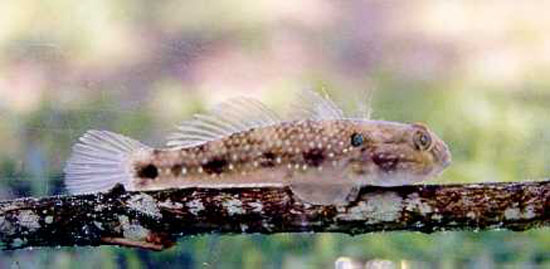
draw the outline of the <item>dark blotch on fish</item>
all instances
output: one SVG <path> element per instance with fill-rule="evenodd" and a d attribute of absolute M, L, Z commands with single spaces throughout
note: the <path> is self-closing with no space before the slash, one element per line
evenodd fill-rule
<path fill-rule="evenodd" d="M 181 173 L 183 166 L 180 164 L 176 164 L 178 165 L 174 165 L 171 169 L 172 174 L 176 177 L 178 177 Z"/>
<path fill-rule="evenodd" d="M 275 165 L 275 161 L 276 157 L 274 153 L 270 152 L 267 152 L 262 155 L 260 162 L 260 163 L 262 167 L 274 167 Z"/>
<path fill-rule="evenodd" d="M 158 168 L 154 165 L 152 164 L 150 164 L 146 166 L 140 168 L 137 173 L 138 177 L 142 178 L 153 179 L 157 178 L 159 174 L 158 172 Z"/>
<path fill-rule="evenodd" d="M 204 171 L 205 172 L 209 174 L 219 174 L 223 173 L 225 168 L 228 164 L 227 160 L 223 158 L 216 158 L 211 160 L 202 166 L 202 167 Z"/>
<path fill-rule="evenodd" d="M 304 152 L 303 155 L 304 160 L 308 165 L 316 167 L 320 166 L 324 161 L 325 160 L 325 156 L 323 150 L 319 149 L 311 149 L 311 150 Z"/>

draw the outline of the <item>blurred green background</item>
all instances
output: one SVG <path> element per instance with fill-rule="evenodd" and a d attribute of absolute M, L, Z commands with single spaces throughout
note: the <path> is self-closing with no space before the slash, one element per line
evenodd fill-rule
<path fill-rule="evenodd" d="M 40 196 L 64 193 L 61 170 L 75 140 L 88 129 L 106 129 L 126 134 L 154 146 L 161 146 L 176 123 L 225 99 L 241 95 L 257 97 L 279 111 L 283 111 L 295 92 L 305 87 L 326 88 L 332 96 L 351 110 L 357 97 L 369 89 L 376 89 L 373 105 L 375 119 L 410 122 L 425 122 L 450 145 L 454 163 L 435 183 L 449 183 L 542 179 L 550 175 L 550 20 L 550 3 L 539 1 L 350 1 L 306 0 L 295 3 L 284 1 L 164 1 L 88 0 L 12 1 L 0 1 L 0 199 L 28 196 Z M 386 259 L 393 261 L 401 268 L 466 268 L 550 266 L 550 231 L 545 229 L 519 233 L 503 231 L 479 232 L 450 232 L 427 235 L 415 233 L 381 233 L 353 237 L 331 234 L 252 236 L 202 236 L 183 239 L 176 248 L 160 253 L 111 247 L 39 249 L 0 253 L 0 268 L 143 268 L 164 266 L 188 268 L 331 268 L 338 257 L 347 256 L 357 260 Z"/>

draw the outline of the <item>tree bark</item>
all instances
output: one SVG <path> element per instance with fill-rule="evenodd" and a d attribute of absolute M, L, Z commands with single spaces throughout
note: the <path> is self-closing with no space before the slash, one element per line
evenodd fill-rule
<path fill-rule="evenodd" d="M 288 188 L 238 188 L 216 189 L 195 188 L 142 192 L 126 192 L 121 185 L 107 193 L 73 196 L 60 196 L 40 198 L 26 198 L 0 202 L 0 248 L 8 250 L 39 246 L 82 246 L 117 245 L 161 250 L 173 245 L 180 236 L 210 233 L 258 233 L 267 234 L 287 232 L 336 232 L 354 235 L 372 232 L 402 230 L 430 233 L 447 230 L 470 230 L 507 229 L 518 231 L 549 226 L 550 181 L 533 182 L 493 183 L 453 185 L 416 185 L 393 187 L 366 186 L 361 189 L 357 200 L 341 206 L 321 206 L 308 204 L 295 197 Z"/>

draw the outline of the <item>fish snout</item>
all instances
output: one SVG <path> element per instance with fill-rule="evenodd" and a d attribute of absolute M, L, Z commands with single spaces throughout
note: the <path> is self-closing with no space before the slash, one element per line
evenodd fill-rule
<path fill-rule="evenodd" d="M 442 159 L 442 163 L 441 161 L 443 168 L 446 168 L 451 165 L 452 161 L 452 159 L 450 153 L 449 151 L 446 155 L 445 153 Z"/>
<path fill-rule="evenodd" d="M 443 145 L 442 149 L 439 155 L 440 155 L 440 159 L 442 167 L 445 168 L 446 168 L 451 165 L 452 161 L 451 153 L 449 149 L 446 145 Z"/>
<path fill-rule="evenodd" d="M 446 145 L 441 141 L 435 148 L 434 146 L 434 151 L 433 153 L 438 161 L 442 167 L 442 169 L 444 169 L 451 165 L 452 161 L 451 153 L 447 145 Z"/>

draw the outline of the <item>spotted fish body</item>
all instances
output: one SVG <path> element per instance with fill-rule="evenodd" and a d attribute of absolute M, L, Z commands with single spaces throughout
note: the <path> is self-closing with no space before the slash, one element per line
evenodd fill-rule
<path fill-rule="evenodd" d="M 445 144 L 423 124 L 406 124 L 357 118 L 348 118 L 328 99 L 309 91 L 302 94 L 301 110 L 295 113 L 300 119 L 283 121 L 257 101 L 246 99 L 233 100 L 207 115 L 198 115 L 192 120 L 183 124 L 168 143 L 169 147 L 165 149 L 153 149 L 124 136 L 105 131 L 88 131 L 75 146 L 73 154 L 66 167 L 66 184 L 69 190 L 74 193 L 105 191 L 120 182 L 129 190 L 155 190 L 171 188 L 202 187 L 225 187 L 288 186 L 303 200 L 317 204 L 329 204 L 349 201 L 361 185 L 400 185 L 421 181 L 440 174 L 450 163 L 450 152 Z"/>

